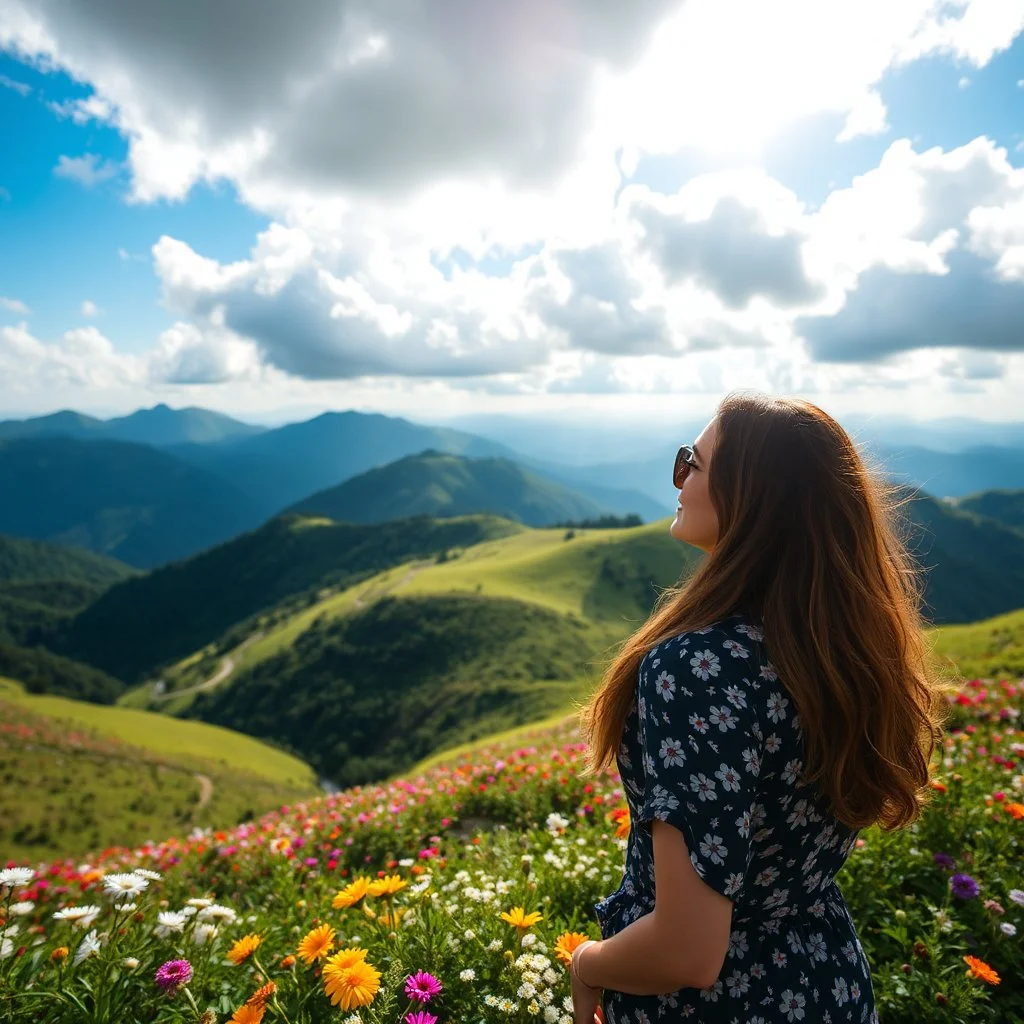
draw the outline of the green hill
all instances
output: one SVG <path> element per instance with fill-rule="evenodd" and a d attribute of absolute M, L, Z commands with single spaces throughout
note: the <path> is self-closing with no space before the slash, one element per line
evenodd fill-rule
<path fill-rule="evenodd" d="M 1010 528 L 1024 530 L 1024 490 L 988 490 L 965 496 L 956 501 L 956 507 L 961 510 L 978 514 L 997 521 Z"/>
<path fill-rule="evenodd" d="M 81 855 L 116 843 L 131 845 L 196 826 L 224 827 L 256 816 L 273 806 L 310 796 L 318 790 L 310 767 L 284 752 L 227 729 L 138 711 L 105 707 L 57 697 L 27 695 L 21 685 L 9 679 L 0 680 L 0 860 Z"/>
<path fill-rule="evenodd" d="M 342 588 L 409 558 L 432 557 L 448 549 L 466 547 L 523 529 L 507 520 L 484 516 L 438 521 L 420 518 L 370 526 L 335 523 L 329 520 L 291 516 L 273 519 L 260 528 L 178 564 L 166 566 L 112 588 L 47 642 L 57 651 L 101 668 L 127 681 L 136 681 L 167 661 L 182 659 L 234 628 L 244 637 L 251 617 L 288 601 L 298 609 L 316 602 L 323 588 Z M 294 610 L 287 606 L 274 613 L 279 616 Z"/>
<path fill-rule="evenodd" d="M 34 642 L 35 638 L 52 633 L 61 622 L 94 601 L 113 584 L 133 575 L 135 571 L 122 563 L 82 550 L 0 535 L 0 644 L 26 644 Z"/>
<path fill-rule="evenodd" d="M 1024 606 L 1024 535 L 994 520 L 919 493 L 909 504 L 912 547 L 920 563 L 928 570 L 925 598 L 928 618 L 936 624 L 972 622 Z"/>
<path fill-rule="evenodd" d="M 190 657 L 164 676 L 180 696 L 167 703 L 154 701 L 150 687 L 139 687 L 122 702 L 162 707 L 285 742 L 338 783 L 365 781 L 445 746 L 545 716 L 581 694 L 603 665 L 613 644 L 646 616 L 659 588 L 671 584 L 695 565 L 700 552 L 674 541 L 661 526 L 586 531 L 567 541 L 563 530 L 526 530 L 467 548 L 455 558 L 403 564 L 326 598 L 256 635 L 229 653 L 236 672 L 218 685 L 200 693 L 188 689 L 210 675 L 214 662 Z"/>
<path fill-rule="evenodd" d="M 150 567 L 180 559 L 258 525 L 260 516 L 246 496 L 231 485 L 164 452 L 148 446 L 103 440 L 83 441 L 60 437 L 0 439 L 0 493 L 18 498 L 0 503 L 0 532 L 79 547 L 118 558 L 137 567 Z"/>
<path fill-rule="evenodd" d="M 975 623 L 944 626 L 934 632 L 934 652 L 942 658 L 949 670 L 958 669 L 966 679 L 1024 678 L 1024 608 Z"/>
<path fill-rule="evenodd" d="M 471 458 L 428 450 L 370 470 L 301 501 L 288 511 L 301 514 L 326 516 L 334 520 L 359 523 L 383 522 L 418 515 L 441 517 L 488 513 L 538 527 L 566 520 L 596 518 L 609 510 L 562 484 L 546 479 L 505 458 Z"/>
<path fill-rule="evenodd" d="M 53 694 L 101 704 L 113 704 L 125 689 L 124 683 L 96 668 L 55 654 L 42 647 L 29 647 L 0 643 L 0 675 L 21 680 L 29 692 Z"/>

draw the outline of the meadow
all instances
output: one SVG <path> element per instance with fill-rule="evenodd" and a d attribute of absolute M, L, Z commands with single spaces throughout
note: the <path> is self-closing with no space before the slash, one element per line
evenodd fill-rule
<path fill-rule="evenodd" d="M 573 716 L 435 759 L 430 767 L 381 783 L 291 805 L 229 830 L 198 829 L 165 841 L 100 851 L 84 860 L 9 865 L 0 872 L 0 904 L 5 920 L 0 946 L 0 1019 L 12 1022 L 225 1022 L 475 1024 L 494 1021 L 572 1023 L 566 960 L 582 937 L 599 937 L 592 904 L 618 886 L 630 823 L 617 774 L 580 779 L 583 749 Z M 972 679 L 950 695 L 951 715 L 923 814 L 916 826 L 893 834 L 864 830 L 839 878 L 873 971 L 876 998 L 884 1024 L 934 1021 L 1015 1023 L 1024 1020 L 1024 870 L 1020 853 L 1024 815 L 1022 686 L 1005 678 L 995 683 Z"/>
<path fill-rule="evenodd" d="M 0 847 L 6 856 L 25 859 L 61 855 L 81 855 L 105 845 L 115 836 L 123 843 L 134 843 L 182 829 L 251 819 L 281 801 L 307 797 L 318 792 L 315 774 L 301 760 L 249 737 L 205 723 L 180 721 L 148 712 L 94 704 L 56 696 L 27 694 L 20 684 L 0 677 Z"/>

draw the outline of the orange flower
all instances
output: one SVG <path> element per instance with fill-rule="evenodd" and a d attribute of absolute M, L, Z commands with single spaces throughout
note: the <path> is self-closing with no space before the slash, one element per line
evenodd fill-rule
<path fill-rule="evenodd" d="M 1024 816 L 1024 803 L 1016 802 L 1009 802 L 1004 805 L 1004 810 L 1012 816 L 1016 820 L 1021 820 Z"/>
<path fill-rule="evenodd" d="M 405 888 L 409 883 L 397 875 L 390 875 L 383 878 L 370 882 L 368 886 L 368 894 L 375 897 L 386 896 L 391 896 Z"/>
<path fill-rule="evenodd" d="M 227 954 L 228 959 L 237 966 L 246 961 L 255 951 L 262 942 L 262 937 L 257 934 L 249 934 L 242 937 L 235 942 Z"/>
<path fill-rule="evenodd" d="M 50 961 L 56 963 L 64 961 L 69 954 L 69 948 L 65 946 L 61 946 L 55 948 L 50 955 Z"/>
<path fill-rule="evenodd" d="M 284 969 L 292 968 L 296 961 L 296 956 L 289 954 L 282 958 L 279 965 Z"/>
<path fill-rule="evenodd" d="M 932 780 L 929 782 L 929 786 L 939 792 L 943 793 L 947 792 L 947 788 L 945 784 L 938 780 Z"/>
<path fill-rule="evenodd" d="M 334 944 L 335 930 L 327 923 L 309 931 L 299 944 L 297 950 L 298 955 L 307 965 L 318 959 L 326 958 Z"/>
<path fill-rule="evenodd" d="M 609 813 L 609 818 L 618 825 L 617 826 L 615 837 L 620 839 L 628 836 L 630 829 L 630 817 L 628 808 L 619 808 Z"/>
<path fill-rule="evenodd" d="M 998 985 L 1001 979 L 997 972 L 992 969 L 987 963 L 976 957 L 967 955 L 962 958 L 968 965 L 970 974 L 974 977 L 993 985 Z"/>
<path fill-rule="evenodd" d="M 359 902 L 367 894 L 370 878 L 363 876 L 356 878 L 335 895 L 331 905 L 335 909 L 342 909 L 350 907 Z"/>
<path fill-rule="evenodd" d="M 264 1005 L 250 1005 L 247 1003 L 237 1008 L 229 1021 L 229 1024 L 261 1024 L 266 1011 Z"/>
<path fill-rule="evenodd" d="M 332 1005 L 339 1005 L 344 1010 L 356 1009 L 370 1004 L 379 990 L 381 973 L 365 961 L 366 951 L 358 948 L 346 948 L 331 956 L 324 965 L 323 972 L 325 992 L 330 998 Z"/>
<path fill-rule="evenodd" d="M 527 930 L 542 919 L 542 915 L 538 912 L 533 912 L 526 914 L 523 907 L 512 907 L 511 912 L 503 912 L 499 915 L 501 919 L 507 922 L 522 931 Z"/>
<path fill-rule="evenodd" d="M 567 967 L 571 966 L 572 956 L 574 950 L 585 941 L 589 940 L 589 936 L 576 932 L 567 932 L 560 935 L 556 940 L 554 951 L 556 958 Z"/>
<path fill-rule="evenodd" d="M 277 990 L 276 982 L 269 981 L 250 996 L 246 1003 L 247 1006 L 264 1007 Z"/>

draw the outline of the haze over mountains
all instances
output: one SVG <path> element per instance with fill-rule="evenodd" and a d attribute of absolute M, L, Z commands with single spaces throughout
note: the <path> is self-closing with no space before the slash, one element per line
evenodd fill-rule
<path fill-rule="evenodd" d="M 639 425 L 627 432 L 613 425 L 512 423 L 497 417 L 470 420 L 496 432 L 496 439 L 438 425 L 421 425 L 401 418 L 352 411 L 331 413 L 274 428 L 250 425 L 209 410 L 161 406 L 106 421 L 68 411 L 42 417 L 0 422 L 0 489 L 18 500 L 0 505 L 0 532 L 81 546 L 147 568 L 182 558 L 256 527 L 288 507 L 305 508 L 314 496 L 349 482 L 338 501 L 361 488 L 363 506 L 372 485 L 355 478 L 427 450 L 474 459 L 501 459 L 519 467 L 514 473 L 529 473 L 536 495 L 523 499 L 537 506 L 525 518 L 506 505 L 503 513 L 535 525 L 561 520 L 569 507 L 589 516 L 638 514 L 646 522 L 671 513 L 675 497 L 668 472 L 679 438 L 693 436 L 704 423 L 682 421 L 671 437 L 663 427 Z M 929 436 L 927 426 L 899 421 L 869 421 L 858 434 L 890 475 L 938 496 L 961 497 L 992 488 L 1024 488 L 1024 428 L 1019 424 L 984 424 L 948 420 L 935 422 L 933 439 L 946 450 L 908 443 Z M 419 508 L 440 508 L 428 488 L 445 484 L 420 477 Z M 347 510 L 358 522 L 381 518 L 367 507 Z M 585 461 L 601 453 L 614 456 L 606 461 Z M 505 441 L 522 445 L 522 454 Z"/>

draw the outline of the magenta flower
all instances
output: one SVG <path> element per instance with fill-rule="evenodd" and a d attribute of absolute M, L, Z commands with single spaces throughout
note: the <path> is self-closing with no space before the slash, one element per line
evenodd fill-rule
<path fill-rule="evenodd" d="M 422 1010 L 414 1012 L 410 1012 L 405 1016 L 404 1021 L 408 1024 L 437 1024 L 438 1018 L 428 1012 Z"/>
<path fill-rule="evenodd" d="M 188 983 L 193 975 L 193 969 L 189 961 L 182 959 L 168 961 L 161 965 L 155 973 L 155 983 L 169 995 L 174 995 L 178 988 Z"/>
<path fill-rule="evenodd" d="M 426 1003 L 442 990 L 442 985 L 434 976 L 426 972 L 420 971 L 406 978 L 405 993 L 408 998 Z"/>

